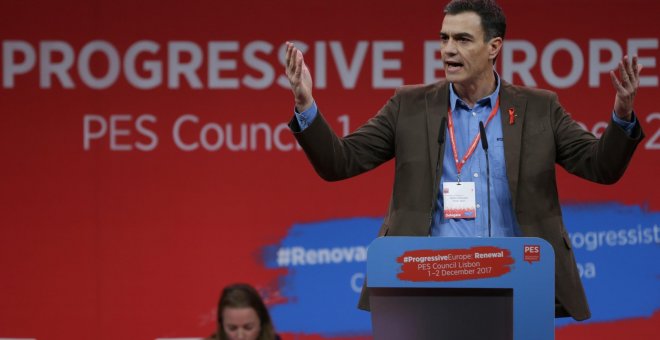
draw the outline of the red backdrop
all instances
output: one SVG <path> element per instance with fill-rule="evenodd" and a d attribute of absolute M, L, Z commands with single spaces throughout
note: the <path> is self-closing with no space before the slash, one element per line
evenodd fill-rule
<path fill-rule="evenodd" d="M 428 82 L 439 54 L 425 52 L 438 38 L 444 2 L 357 1 L 307 2 L 298 0 L 229 2 L 217 1 L 5 1 L 0 3 L 3 81 L 0 94 L 0 338 L 73 339 L 144 339 L 208 335 L 214 327 L 213 311 L 220 287 L 235 281 L 248 281 L 262 288 L 273 286 L 283 271 L 263 268 L 259 249 L 284 237 L 291 224 L 356 216 L 384 216 L 391 190 L 392 168 L 389 164 L 361 177 L 338 183 L 326 183 L 319 179 L 282 125 L 290 119 L 294 107 L 290 91 L 277 83 L 284 72 L 277 55 L 284 41 L 297 40 L 308 46 L 306 57 L 317 85 L 315 99 L 339 132 L 357 127 L 376 112 L 399 84 Z M 499 59 L 497 69 L 506 80 L 558 91 L 562 104 L 590 129 L 599 132 L 611 113 L 614 92 L 605 69 L 611 57 L 636 49 L 642 59 L 644 83 L 636 99 L 636 114 L 647 135 L 625 176 L 615 187 L 598 186 L 559 172 L 560 192 L 563 202 L 594 202 L 613 201 L 657 211 L 660 137 L 659 72 L 658 66 L 660 29 L 656 23 L 660 5 L 657 1 L 562 1 L 542 2 L 511 0 L 501 2 L 508 16 L 507 55 Z M 573 326 L 560 329 L 558 339 L 577 339 L 596 334 L 613 339 L 619 334 L 648 330 L 637 338 L 651 339 L 650 330 L 658 327 L 657 312 L 655 319 L 630 320 L 613 325 Z M 284 339 L 316 337 L 291 332 Z"/>

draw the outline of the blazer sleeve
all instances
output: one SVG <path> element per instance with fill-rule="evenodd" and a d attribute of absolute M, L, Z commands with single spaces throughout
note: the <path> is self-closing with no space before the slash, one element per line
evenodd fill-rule
<path fill-rule="evenodd" d="M 550 102 L 551 118 L 557 150 L 556 162 L 571 173 L 591 181 L 604 184 L 612 184 L 619 180 L 624 173 L 638 144 L 643 140 L 644 135 L 638 121 L 630 138 L 619 125 L 611 121 L 600 139 L 583 129 L 559 104 L 556 94 L 553 94 Z"/>
<path fill-rule="evenodd" d="M 325 119 L 320 111 L 310 126 L 300 132 L 295 117 L 290 121 L 289 125 L 295 137 L 319 176 L 328 181 L 336 181 L 352 177 L 372 169 L 393 158 L 395 146 L 396 123 L 400 107 L 400 100 L 398 90 L 377 114 L 366 123 L 350 134 L 342 138 L 336 135 Z"/>

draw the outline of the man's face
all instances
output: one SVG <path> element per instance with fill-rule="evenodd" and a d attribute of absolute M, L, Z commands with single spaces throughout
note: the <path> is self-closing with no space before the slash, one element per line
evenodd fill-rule
<path fill-rule="evenodd" d="M 501 45 L 501 38 L 494 38 L 489 41 L 484 41 L 485 32 L 481 26 L 481 19 L 475 12 L 464 12 L 454 15 L 445 15 L 441 30 L 441 52 L 447 80 L 455 84 L 465 85 L 478 84 L 480 79 L 492 72 L 492 63 Z"/>

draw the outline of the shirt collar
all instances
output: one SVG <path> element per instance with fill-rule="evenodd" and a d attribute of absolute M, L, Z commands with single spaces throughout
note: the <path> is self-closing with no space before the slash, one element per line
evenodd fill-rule
<path fill-rule="evenodd" d="M 490 95 L 479 100 L 477 102 L 478 105 L 489 105 L 491 108 L 495 106 L 497 99 L 499 95 L 500 85 L 500 78 L 497 72 L 493 70 L 496 80 L 497 84 L 496 88 Z M 469 107 L 463 101 L 456 93 L 453 87 L 453 83 L 450 83 L 449 89 L 450 93 L 450 102 L 451 110 L 455 112 L 455 106 L 459 104 L 465 107 Z"/>

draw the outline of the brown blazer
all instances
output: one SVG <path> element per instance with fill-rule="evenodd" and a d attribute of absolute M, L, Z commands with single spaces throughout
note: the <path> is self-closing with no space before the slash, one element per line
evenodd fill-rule
<path fill-rule="evenodd" d="M 501 81 L 500 102 L 506 169 L 513 206 L 522 234 L 527 237 L 541 237 L 553 246 L 556 256 L 555 284 L 556 288 L 557 316 L 571 316 L 577 320 L 590 318 L 590 312 L 579 276 L 569 237 L 563 224 L 556 183 L 555 162 L 571 173 L 594 182 L 609 184 L 616 182 L 623 174 L 637 145 L 644 136 L 638 123 L 631 139 L 617 124 L 610 124 L 600 140 L 580 127 L 559 104 L 556 94 L 548 91 L 515 86 Z M 395 157 L 395 175 L 393 191 L 388 212 L 378 236 L 425 236 L 429 234 L 438 186 L 437 176 L 441 176 L 444 146 L 439 150 L 438 138 L 441 121 L 447 115 L 449 96 L 449 83 L 444 80 L 434 84 L 401 87 L 375 117 L 346 137 L 340 138 L 334 133 L 320 113 L 310 126 L 301 132 L 295 117 L 291 121 L 290 126 L 314 168 L 321 177 L 329 181 L 345 179 L 367 171 Z M 364 288 L 358 307 L 368 309 L 368 294 Z M 513 108 L 517 116 L 513 125 L 509 124 L 508 109 Z M 441 166 L 436 174 L 438 158 Z"/>

